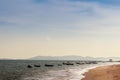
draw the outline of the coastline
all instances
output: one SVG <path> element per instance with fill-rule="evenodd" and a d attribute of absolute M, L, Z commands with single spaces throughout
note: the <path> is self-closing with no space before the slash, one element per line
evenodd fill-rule
<path fill-rule="evenodd" d="M 104 62 L 103 64 L 103 62 L 96 64 L 86 64 L 82 65 L 66 66 L 57 66 L 57 65 L 61 63 L 60 61 L 56 62 L 52 61 L 51 62 L 49 61 L 45 62 L 41 61 L 17 61 L 16 60 L 14 61 L 1 61 L 0 66 L 0 80 L 8 80 L 8 79 L 12 80 L 16 79 L 17 80 L 80 80 L 84 78 L 86 76 L 82 74 L 84 74 L 90 70 L 94 69 L 101 66 L 105 66 L 109 65 L 120 64 L 120 62 Z M 41 62 L 41 67 L 39 67 L 27 68 L 28 63 L 29 64 L 34 65 L 34 64 L 38 64 L 38 62 L 39 62 L 39 65 Z M 48 63 L 54 63 L 55 66 L 56 64 L 56 66 L 53 67 L 44 67 L 44 63 L 45 64 Z"/>
<path fill-rule="evenodd" d="M 87 73 L 86 71 L 83 75 L 85 77 L 80 80 L 120 80 L 120 74 L 119 76 L 120 72 L 120 64 L 112 64 L 110 65 L 100 66 L 93 68 L 89 69 Z"/>

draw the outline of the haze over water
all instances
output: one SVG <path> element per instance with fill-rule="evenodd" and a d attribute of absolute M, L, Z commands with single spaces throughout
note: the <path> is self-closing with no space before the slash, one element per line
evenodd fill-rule
<path fill-rule="evenodd" d="M 90 69 L 94 68 L 98 66 L 103 66 L 107 65 L 120 64 L 119 56 L 120 56 L 120 17 L 120 0 L 0 0 L 0 80 L 79 80 L 87 76 L 81 75 Z M 114 78 L 119 80 L 118 73 L 117 76 L 114 73 Z M 106 73 L 110 74 L 109 71 L 111 70 L 111 66 L 110 68 Z M 117 72 L 118 66 L 115 70 Z M 114 71 L 110 72 L 113 74 Z"/>

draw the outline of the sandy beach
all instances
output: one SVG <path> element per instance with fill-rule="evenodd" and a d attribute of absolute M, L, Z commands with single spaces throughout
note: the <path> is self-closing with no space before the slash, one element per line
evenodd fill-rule
<path fill-rule="evenodd" d="M 81 80 L 120 80 L 120 65 L 112 65 L 108 66 L 104 66 L 95 68 L 90 70 L 83 75 L 86 77 Z"/>

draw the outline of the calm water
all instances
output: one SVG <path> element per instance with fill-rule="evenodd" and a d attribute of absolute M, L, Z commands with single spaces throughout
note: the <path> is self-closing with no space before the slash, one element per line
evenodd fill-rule
<path fill-rule="evenodd" d="M 0 60 L 0 80 L 21 80 L 21 78 L 25 77 L 29 78 L 27 77 L 31 77 L 35 75 L 35 74 L 37 75 L 38 73 L 40 77 L 43 77 L 44 74 L 51 70 L 52 71 L 61 70 L 65 70 L 63 69 L 68 68 L 72 66 L 65 66 L 61 65 L 63 66 L 58 66 L 58 65 L 63 63 L 65 61 L 47 61 L 33 60 Z M 42 66 L 40 67 L 27 68 L 27 65 L 31 65 L 33 66 L 34 64 L 38 64 L 36 65 L 40 64 Z M 47 67 L 43 66 L 46 64 L 52 64 L 55 66 L 53 67 Z"/>
<path fill-rule="evenodd" d="M 81 73 L 85 71 L 81 71 L 85 68 L 92 66 L 99 65 L 97 64 L 87 64 L 81 65 L 75 63 L 79 61 L 71 61 L 71 63 L 75 64 L 73 65 L 62 65 L 62 66 L 59 64 L 64 64 L 62 63 L 66 61 L 48 61 L 32 60 L 0 60 L 0 80 L 80 80 L 81 77 L 82 79 Z M 41 65 L 41 67 L 35 67 L 29 68 L 26 66 L 31 65 L 33 66 L 34 64 Z M 47 67 L 43 66 L 46 64 L 51 64 L 55 66 L 52 67 Z"/>

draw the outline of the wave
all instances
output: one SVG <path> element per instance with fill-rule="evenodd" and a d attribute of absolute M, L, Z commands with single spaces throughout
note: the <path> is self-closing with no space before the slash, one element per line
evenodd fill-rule
<path fill-rule="evenodd" d="M 101 66 L 112 65 L 116 64 L 120 64 L 120 63 L 98 63 L 100 64 L 88 65 L 78 66 L 64 69 L 62 70 L 50 70 L 47 72 L 41 75 L 39 75 L 42 73 L 40 72 L 39 71 L 40 74 L 35 75 L 36 76 L 28 77 L 24 78 L 23 80 L 80 80 L 86 76 L 82 75 L 86 72 L 87 72 L 91 69 Z"/>

